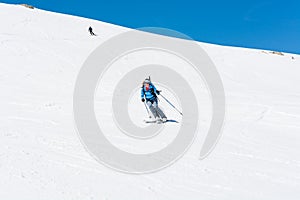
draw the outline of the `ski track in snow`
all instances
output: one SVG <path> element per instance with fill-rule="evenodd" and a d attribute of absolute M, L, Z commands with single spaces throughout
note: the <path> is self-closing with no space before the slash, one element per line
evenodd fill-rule
<path fill-rule="evenodd" d="M 0 52 L 1 58 L 0 69 L 0 101 L 1 105 L 0 126 L 0 199 L 159 199 L 273 199 L 300 199 L 300 83 L 299 79 L 300 67 L 300 56 L 288 54 L 281 56 L 257 50 L 228 47 L 199 43 L 207 52 L 219 70 L 225 89 L 227 105 L 226 121 L 223 134 L 214 151 L 204 161 L 198 159 L 201 142 L 201 134 L 196 140 L 189 151 L 178 161 L 167 169 L 155 173 L 135 176 L 116 172 L 98 163 L 88 154 L 77 135 L 74 125 L 72 113 L 72 94 L 76 77 L 82 64 L 88 55 L 100 44 L 112 36 L 128 29 L 93 20 L 53 13 L 36 9 L 32 10 L 20 6 L 0 4 L 0 16 L 1 20 L 0 33 Z M 86 29 L 90 25 L 94 27 L 98 37 L 90 37 Z M 200 120 L 204 129 L 209 125 L 209 118 L 205 117 Z M 171 107 L 163 107 L 168 114 L 172 112 Z M 117 141 L 122 142 L 122 138 L 114 137 Z M 103 115 L 109 117 L 111 113 L 103 113 Z M 209 107 L 209 102 L 203 105 Z M 167 125 L 175 126 L 172 122 Z"/>

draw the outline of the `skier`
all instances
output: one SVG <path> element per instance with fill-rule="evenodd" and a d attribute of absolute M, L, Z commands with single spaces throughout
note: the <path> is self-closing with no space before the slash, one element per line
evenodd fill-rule
<path fill-rule="evenodd" d="M 91 36 L 96 36 L 96 35 L 93 31 L 92 27 L 90 26 L 88 30 Z"/>
<path fill-rule="evenodd" d="M 151 83 L 150 78 L 146 78 L 143 82 L 143 84 L 141 88 L 141 98 L 142 102 L 146 102 L 146 103 L 154 117 L 155 117 L 155 121 L 158 123 L 165 122 L 167 121 L 167 117 L 166 116 L 163 112 L 158 106 L 157 95 L 161 94 L 159 93 L 161 92 L 156 89 L 156 87 Z"/>

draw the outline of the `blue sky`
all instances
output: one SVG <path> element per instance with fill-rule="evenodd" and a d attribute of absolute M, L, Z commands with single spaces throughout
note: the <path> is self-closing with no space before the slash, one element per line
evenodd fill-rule
<path fill-rule="evenodd" d="M 183 1 L 175 0 L 123 0 L 118 1 L 112 0 L 74 0 L 70 1 L 66 0 L 4 0 L 3 3 L 25 3 L 33 5 L 41 9 L 80 16 L 99 20 L 132 28 L 146 27 L 148 26 L 169 28 L 183 33 L 199 41 L 224 45 L 275 50 L 300 54 L 300 1 L 296 0 L 267 1 L 251 0 L 228 0 L 224 1 L 218 0 L 205 1 L 197 0 L 187 0 Z"/>

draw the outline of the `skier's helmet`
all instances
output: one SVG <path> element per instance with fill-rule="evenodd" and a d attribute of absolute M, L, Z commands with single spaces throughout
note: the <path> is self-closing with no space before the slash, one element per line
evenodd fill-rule
<path fill-rule="evenodd" d="M 149 78 L 147 78 L 144 80 L 144 84 L 150 84 L 151 82 Z"/>

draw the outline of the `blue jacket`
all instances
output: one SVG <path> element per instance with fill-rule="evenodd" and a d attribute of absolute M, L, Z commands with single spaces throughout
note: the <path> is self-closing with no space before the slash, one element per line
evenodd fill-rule
<path fill-rule="evenodd" d="M 144 85 L 141 89 L 141 98 L 144 98 L 144 96 L 146 100 L 153 100 L 157 98 L 156 93 L 157 95 L 157 91 L 154 85 L 150 83 L 149 86 L 149 87 L 148 91 L 147 91 L 145 86 Z"/>

